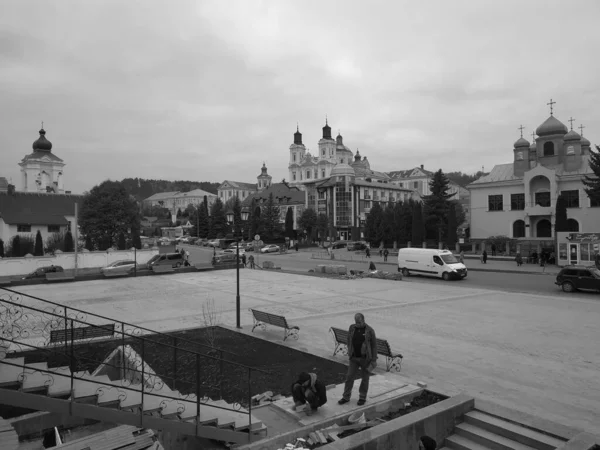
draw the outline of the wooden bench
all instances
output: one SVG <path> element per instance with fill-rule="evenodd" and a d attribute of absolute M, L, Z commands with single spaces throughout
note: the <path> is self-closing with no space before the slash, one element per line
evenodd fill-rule
<path fill-rule="evenodd" d="M 377 352 L 378 354 L 386 357 L 386 369 L 388 372 L 392 369 L 400 372 L 403 355 L 399 353 L 394 354 L 387 340 L 376 338 L 377 346 Z M 347 343 L 348 341 L 348 331 L 339 328 L 331 327 L 329 331 L 333 334 L 335 346 L 334 352 L 334 356 L 339 353 L 343 355 L 348 355 Z"/>
<path fill-rule="evenodd" d="M 65 272 L 50 272 L 45 274 L 46 280 L 49 281 L 70 281 L 74 280 L 74 276 L 70 275 L 66 275 Z"/>
<path fill-rule="evenodd" d="M 95 338 L 102 337 L 113 337 L 115 330 L 115 323 L 102 325 L 81 327 L 73 329 L 73 341 Z M 49 343 L 67 342 L 71 342 L 71 328 L 63 329 L 51 330 Z"/>
<path fill-rule="evenodd" d="M 289 336 L 297 340 L 298 339 L 299 327 L 297 326 L 289 326 L 288 322 L 284 316 L 277 315 L 250 309 L 253 315 L 254 323 L 252 330 L 252 333 L 255 328 L 260 327 L 264 330 L 266 329 L 266 324 L 268 324 L 279 327 L 284 328 L 284 342 Z"/>

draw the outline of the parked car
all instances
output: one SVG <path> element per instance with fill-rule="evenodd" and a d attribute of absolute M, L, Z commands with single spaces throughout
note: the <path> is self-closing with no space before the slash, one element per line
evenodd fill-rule
<path fill-rule="evenodd" d="M 100 269 L 101 274 L 106 275 L 127 275 L 133 273 L 136 266 L 135 261 L 131 260 L 122 260 L 111 263 L 107 266 Z"/>
<path fill-rule="evenodd" d="M 207 245 L 210 247 L 219 247 L 220 245 L 220 240 L 218 239 L 213 239 L 215 240 L 210 240 Z"/>
<path fill-rule="evenodd" d="M 51 265 L 53 266 L 46 266 L 37 268 L 36 270 L 28 274 L 21 279 L 26 279 L 45 278 L 46 274 L 49 273 L 64 272 L 64 269 L 60 266 Z"/>
<path fill-rule="evenodd" d="M 169 265 L 174 268 L 178 268 L 184 265 L 184 257 L 180 253 L 177 252 L 173 253 L 169 253 L 156 255 L 150 259 L 147 264 L 147 268 L 150 269 L 155 266 Z"/>
<path fill-rule="evenodd" d="M 200 246 L 206 246 L 208 244 L 208 240 L 203 238 L 199 238 L 201 239 L 196 240 L 195 245 Z"/>
<path fill-rule="evenodd" d="M 346 248 L 348 245 L 348 241 L 337 241 L 332 244 L 332 249 L 337 249 Z"/>
<path fill-rule="evenodd" d="M 365 250 L 368 246 L 366 242 L 362 242 L 358 241 L 360 242 L 353 242 L 348 244 L 347 249 L 349 251 L 360 251 Z"/>
<path fill-rule="evenodd" d="M 234 253 L 222 253 L 213 257 L 213 264 L 222 263 L 232 262 L 235 263 L 236 259 L 236 254 Z M 241 254 L 239 259 L 240 261 L 241 259 Z"/>
<path fill-rule="evenodd" d="M 277 245 L 273 244 L 269 244 L 260 249 L 260 253 L 267 253 L 280 252 L 280 247 Z"/>
<path fill-rule="evenodd" d="M 221 254 L 231 253 L 232 254 L 236 254 L 237 250 L 235 249 L 226 249 L 222 251 Z M 245 248 L 244 250 L 241 246 L 239 249 L 239 254 L 240 256 L 244 254 L 245 252 Z"/>
<path fill-rule="evenodd" d="M 557 276 L 555 284 L 561 287 L 564 292 L 572 292 L 576 290 L 594 290 L 600 292 L 600 270 L 593 266 L 582 266 L 573 265 L 563 267 Z"/>

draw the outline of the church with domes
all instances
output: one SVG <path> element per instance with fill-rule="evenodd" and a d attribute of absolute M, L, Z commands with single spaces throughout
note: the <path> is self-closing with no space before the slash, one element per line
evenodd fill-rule
<path fill-rule="evenodd" d="M 523 258 L 533 253 L 555 253 L 558 264 L 584 264 L 592 262 L 600 240 L 600 204 L 587 197 L 582 180 L 592 173 L 589 163 L 591 148 L 590 141 L 583 136 L 584 125 L 579 126 L 581 133 L 577 133 L 573 128 L 574 119 L 569 119 L 569 128 L 554 115 L 554 102 L 550 101 L 550 116 L 532 132 L 532 143 L 522 136 L 524 127 L 520 127 L 521 135 L 513 145 L 513 159 L 511 163 L 496 165 L 490 173 L 467 186 L 471 193 L 471 241 L 484 243 L 490 236 L 506 236 L 517 240 Z M 556 203 L 560 194 L 567 204 L 568 232 L 555 233 L 555 217 Z M 554 245 L 558 237 L 558 248 Z M 578 243 L 578 237 L 585 242 Z M 590 239 L 596 243 L 586 243 Z"/>
<path fill-rule="evenodd" d="M 25 156 L 19 164 L 21 168 L 21 191 L 28 192 L 61 193 L 65 193 L 64 186 L 63 168 L 66 165 L 62 159 L 52 153 L 52 144 L 46 137 L 46 131 L 42 128 L 39 132 L 39 137 L 32 145 L 33 152 Z"/>

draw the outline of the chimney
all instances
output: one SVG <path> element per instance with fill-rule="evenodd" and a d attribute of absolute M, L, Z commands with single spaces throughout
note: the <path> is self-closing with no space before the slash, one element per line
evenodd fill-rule
<path fill-rule="evenodd" d="M 424 169 L 424 165 L 422 163 L 420 166 L 421 169 Z"/>

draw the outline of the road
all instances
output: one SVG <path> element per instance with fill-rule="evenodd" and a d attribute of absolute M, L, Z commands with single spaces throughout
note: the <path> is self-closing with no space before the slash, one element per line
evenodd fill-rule
<path fill-rule="evenodd" d="M 447 283 L 473 288 L 483 288 L 515 293 L 527 293 L 569 299 L 596 299 L 600 302 L 600 295 L 592 292 L 580 292 L 565 294 L 554 283 L 555 277 L 551 275 L 538 275 L 471 270 L 465 280 L 445 282 L 443 280 L 426 277 L 411 276 L 405 280 L 412 283 L 432 284 L 435 286 Z M 349 269 L 360 270 L 366 270 L 369 264 L 361 259 L 353 262 L 341 261 L 337 262 L 310 258 L 315 252 L 308 251 L 290 252 L 286 254 L 262 254 L 258 256 L 258 261 L 270 260 L 287 271 L 305 273 L 319 264 L 345 264 Z M 190 253 L 190 258 L 193 264 L 210 262 L 214 251 L 207 247 L 184 246 Z M 397 271 L 397 266 L 392 262 L 393 258 L 389 258 L 390 263 L 383 263 L 379 256 L 372 256 L 378 270 Z M 343 252 L 337 254 L 344 258 L 357 257 L 350 251 L 347 255 Z M 467 266 L 476 265 L 475 261 L 467 261 Z"/>

